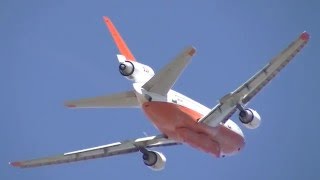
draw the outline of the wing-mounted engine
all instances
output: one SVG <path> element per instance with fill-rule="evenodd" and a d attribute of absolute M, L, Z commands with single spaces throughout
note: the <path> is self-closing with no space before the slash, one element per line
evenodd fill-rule
<path fill-rule="evenodd" d="M 147 151 L 143 153 L 143 160 L 144 164 L 150 168 L 151 169 L 155 171 L 160 171 L 164 169 L 166 161 L 166 157 L 161 153 L 156 151 Z"/>
<path fill-rule="evenodd" d="M 246 128 L 250 129 L 254 129 L 258 128 L 261 123 L 261 119 L 260 115 L 254 110 L 249 108 L 247 109 L 243 109 L 245 110 L 240 111 L 239 115 L 239 119 Z"/>
<path fill-rule="evenodd" d="M 132 80 L 136 82 L 145 82 L 151 78 L 154 74 L 154 71 L 148 66 L 135 61 L 124 61 L 120 63 L 119 68 L 119 72 L 124 76 L 130 80 Z"/>

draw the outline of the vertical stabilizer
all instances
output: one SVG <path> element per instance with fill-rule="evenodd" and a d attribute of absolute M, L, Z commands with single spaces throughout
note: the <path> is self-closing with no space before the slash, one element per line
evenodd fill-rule
<path fill-rule="evenodd" d="M 112 22 L 108 17 L 104 16 L 104 20 L 110 32 L 112 37 L 113 37 L 114 41 L 116 44 L 121 54 L 127 58 L 125 59 L 132 61 L 136 61 L 135 57 L 133 55 L 130 50 L 127 46 L 125 42 L 122 38 L 121 36 Z"/>

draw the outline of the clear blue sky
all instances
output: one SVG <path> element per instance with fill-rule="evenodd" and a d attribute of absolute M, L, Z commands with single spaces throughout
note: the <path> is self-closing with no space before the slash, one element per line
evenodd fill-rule
<path fill-rule="evenodd" d="M 0 63 L 1 95 L 0 112 L 1 116 L 0 137 L 1 146 L 0 157 L 0 180 L 37 179 L 162 179 L 294 179 L 319 179 L 320 144 L 319 119 L 320 65 L 319 60 L 320 4 L 316 1 L 286 1 L 270 0 L 262 2 L 248 1 L 195 1 L 191 2 L 181 1 L 104 1 L 100 0 L 88 1 L 43 1 L 37 0 L 21 1 L 1 0 L 0 5 Z M 62 106 L 65 100 L 101 95 L 131 89 L 131 84 L 118 73 L 116 56 L 117 50 L 102 19 L 104 15 L 110 17 L 119 30 L 134 54 L 140 61 L 158 70 L 167 63 L 187 45 L 194 45 L 198 51 L 192 62 L 173 88 L 212 108 L 220 97 L 231 91 L 251 76 L 269 60 L 283 49 L 304 30 L 310 31 L 311 39 L 308 45 L 280 75 L 251 102 L 250 106 L 258 111 L 263 119 L 261 127 L 253 131 L 243 128 L 247 141 L 245 149 L 238 155 L 222 159 L 217 159 L 187 146 L 178 146 L 158 149 L 167 155 L 167 166 L 163 172 L 154 172 L 143 166 L 140 153 L 70 164 L 30 169 L 17 169 L 7 166 L 9 161 L 26 159 L 51 155 L 143 136 L 143 131 L 150 135 L 158 133 L 139 109 L 103 109 L 71 110 Z M 238 123 L 236 115 L 232 118 Z"/>

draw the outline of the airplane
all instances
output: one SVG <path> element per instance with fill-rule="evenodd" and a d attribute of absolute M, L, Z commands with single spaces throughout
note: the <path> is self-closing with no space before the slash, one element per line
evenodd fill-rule
<path fill-rule="evenodd" d="M 237 88 L 219 99 L 217 105 L 211 109 L 172 89 L 173 85 L 190 62 L 192 57 L 195 55 L 196 49 L 192 46 L 187 47 L 170 62 L 156 73 L 151 67 L 137 61 L 118 31 L 110 19 L 104 16 L 103 18 L 120 53 L 116 56 L 119 62 L 118 68 L 121 75 L 132 82 L 133 90 L 117 93 L 111 95 L 68 101 L 64 104 L 70 108 L 141 108 L 153 125 L 160 131 L 159 135 L 145 137 L 113 143 L 91 148 L 65 153 L 60 155 L 24 161 L 17 161 L 8 163 L 15 167 L 26 168 L 65 163 L 125 154 L 141 151 L 143 163 L 152 170 L 159 171 L 165 168 L 166 158 L 161 152 L 151 150 L 152 148 L 185 144 L 204 152 L 211 154 L 217 158 L 234 155 L 244 148 L 245 144 L 245 138 L 243 133 L 239 126 L 229 118 L 235 113 L 239 112 L 238 116 L 240 121 L 243 126 L 250 129 L 254 129 L 258 128 L 261 122 L 261 118 L 257 111 L 247 107 L 248 102 L 280 72 L 307 43 L 311 35 L 304 31 L 286 48 L 265 65 L 265 66 L 249 79 Z"/>

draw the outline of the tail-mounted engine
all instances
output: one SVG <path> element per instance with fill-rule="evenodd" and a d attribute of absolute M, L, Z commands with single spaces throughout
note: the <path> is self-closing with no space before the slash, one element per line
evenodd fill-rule
<path fill-rule="evenodd" d="M 247 109 L 241 110 L 239 114 L 239 119 L 243 124 L 246 127 L 250 129 L 254 129 L 258 127 L 261 123 L 261 119 L 260 115 L 254 110 L 249 108 Z"/>
<path fill-rule="evenodd" d="M 135 69 L 135 67 L 132 62 L 128 61 L 126 61 L 121 63 L 120 62 L 119 68 L 119 72 L 124 76 L 131 76 L 133 73 Z"/>
<path fill-rule="evenodd" d="M 119 66 L 119 71 L 121 74 L 122 75 L 131 80 L 133 80 L 136 82 L 143 82 L 148 80 L 154 75 L 154 71 L 148 66 L 135 61 L 123 61 L 125 62 L 121 62 Z"/>

